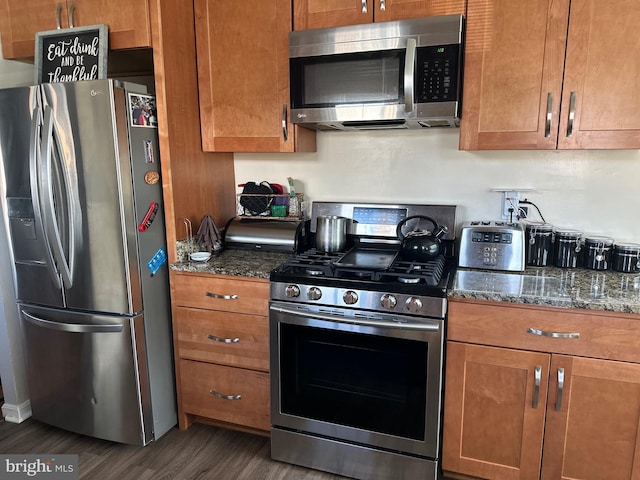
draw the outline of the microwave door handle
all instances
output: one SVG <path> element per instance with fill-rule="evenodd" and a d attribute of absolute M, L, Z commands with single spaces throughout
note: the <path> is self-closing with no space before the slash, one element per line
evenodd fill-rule
<path fill-rule="evenodd" d="M 404 81 L 405 111 L 407 113 L 413 111 L 414 101 L 414 76 L 416 53 L 417 46 L 415 38 L 408 38 L 407 43 L 405 60 Z"/>
<path fill-rule="evenodd" d="M 29 153 L 29 164 L 32 205 L 34 213 L 34 220 L 44 244 L 44 248 L 47 261 L 46 262 L 47 268 L 55 285 L 58 289 L 62 289 L 62 284 L 56 268 L 53 255 L 44 224 L 45 219 L 42 212 L 41 203 L 41 189 L 39 185 L 39 173 L 41 170 L 42 140 L 40 139 L 42 112 L 41 108 L 38 104 L 34 109 L 31 125 L 31 129 Z"/>
<path fill-rule="evenodd" d="M 50 245 L 58 268 L 62 276 L 65 287 L 68 288 L 72 287 L 71 273 L 64 254 L 60 232 L 55 213 L 55 209 L 53 189 L 52 152 L 54 147 L 52 143 L 54 134 L 53 129 L 54 120 L 52 108 L 46 105 L 45 109 L 44 124 L 43 147 L 44 159 L 42 167 L 42 193 L 44 209 L 45 228 L 47 231 Z"/>

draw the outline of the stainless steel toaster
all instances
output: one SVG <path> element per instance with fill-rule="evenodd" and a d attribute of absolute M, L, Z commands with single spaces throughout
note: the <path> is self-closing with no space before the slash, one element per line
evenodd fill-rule
<path fill-rule="evenodd" d="M 498 221 L 472 221 L 462 224 L 460 236 L 459 261 L 460 267 L 508 271 L 525 271 L 525 232 L 523 224 Z"/>

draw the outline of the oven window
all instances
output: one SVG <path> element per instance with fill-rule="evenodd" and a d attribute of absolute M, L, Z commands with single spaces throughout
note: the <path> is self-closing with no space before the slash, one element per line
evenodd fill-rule
<path fill-rule="evenodd" d="M 365 53 L 296 58 L 290 59 L 292 98 L 292 108 L 323 107 L 332 107 L 341 105 L 378 103 L 395 104 L 404 102 L 404 93 L 402 79 L 404 71 L 404 49 Z"/>
<path fill-rule="evenodd" d="M 281 343 L 280 368 L 282 413 L 424 441 L 426 403 L 428 343 L 418 341 L 285 324 L 281 324 Z"/>

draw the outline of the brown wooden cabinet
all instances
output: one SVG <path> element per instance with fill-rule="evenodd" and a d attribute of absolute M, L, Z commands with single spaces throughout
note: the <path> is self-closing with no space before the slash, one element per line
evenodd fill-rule
<path fill-rule="evenodd" d="M 205 151 L 238 152 L 295 152 L 316 151 L 316 132 L 292 125 L 289 113 L 289 81 L 288 34 L 291 29 L 291 0 L 251 0 L 240 2 L 233 0 L 194 0 L 196 22 L 202 146 Z"/>
<path fill-rule="evenodd" d="M 179 428 L 187 428 L 194 420 L 253 431 L 264 434 L 270 430 L 269 393 L 269 345 L 268 310 L 269 284 L 267 280 L 172 272 L 174 341 L 176 362 Z"/>
<path fill-rule="evenodd" d="M 113 50 L 146 47 L 151 47 L 151 34 L 149 0 L 3 0 L 6 17 L 3 21 L 2 44 L 4 58 L 11 59 L 34 57 L 35 48 L 35 33 L 40 31 L 55 30 L 59 21 L 60 28 L 87 26 L 97 24 L 106 24 L 109 28 L 109 48 Z"/>
<path fill-rule="evenodd" d="M 300 30 L 340 26 L 376 22 L 380 22 L 422 17 L 453 14 L 463 14 L 465 10 L 465 0 L 334 0 L 329 2 L 325 0 L 294 0 L 294 30 Z"/>
<path fill-rule="evenodd" d="M 639 474 L 640 441 L 638 429 L 640 418 L 640 337 L 635 317 L 497 304 L 451 301 L 448 319 L 443 455 L 443 470 L 452 477 L 510 480 L 606 479 L 615 480 L 629 479 Z M 559 334 L 554 337 L 529 333 L 530 328 L 544 332 Z"/>
<path fill-rule="evenodd" d="M 494 0 L 468 0 L 466 23 L 465 73 L 463 111 L 460 132 L 460 150 L 495 149 L 615 149 L 640 147 L 640 85 L 634 79 L 640 75 L 640 63 L 629 60 L 640 56 L 640 42 L 631 42 L 640 19 L 640 11 L 633 0 L 614 0 L 605 7 L 594 0 L 534 0 L 527 2 L 501 2 Z"/>

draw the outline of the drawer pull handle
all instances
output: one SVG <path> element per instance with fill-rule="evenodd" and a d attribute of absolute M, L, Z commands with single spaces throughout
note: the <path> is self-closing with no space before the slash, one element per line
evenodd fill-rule
<path fill-rule="evenodd" d="M 560 411 L 562 407 L 562 401 L 564 386 L 564 368 L 558 368 L 557 376 L 558 384 L 557 393 L 557 397 L 555 407 L 555 411 Z"/>
<path fill-rule="evenodd" d="M 228 400 L 239 400 L 243 397 L 240 395 L 224 395 L 214 390 L 210 390 L 210 394 L 215 396 L 221 399 Z"/>
<path fill-rule="evenodd" d="M 238 299 L 238 296 L 234 294 L 230 295 L 223 295 L 217 294 L 210 292 L 206 292 L 204 295 L 212 298 L 228 300 L 234 300 Z"/>
<path fill-rule="evenodd" d="M 555 338 L 576 339 L 580 338 L 580 333 L 576 332 L 549 332 L 533 328 L 527 328 L 527 332 L 535 335 Z"/>
<path fill-rule="evenodd" d="M 534 387 L 534 391 L 532 405 L 533 410 L 538 408 L 540 390 L 542 366 L 535 366 L 535 372 L 534 376 L 535 380 Z"/>
<path fill-rule="evenodd" d="M 208 339 L 216 342 L 227 343 L 239 343 L 240 339 L 236 337 L 237 338 L 223 338 L 219 337 L 209 334 L 207 337 Z"/>

